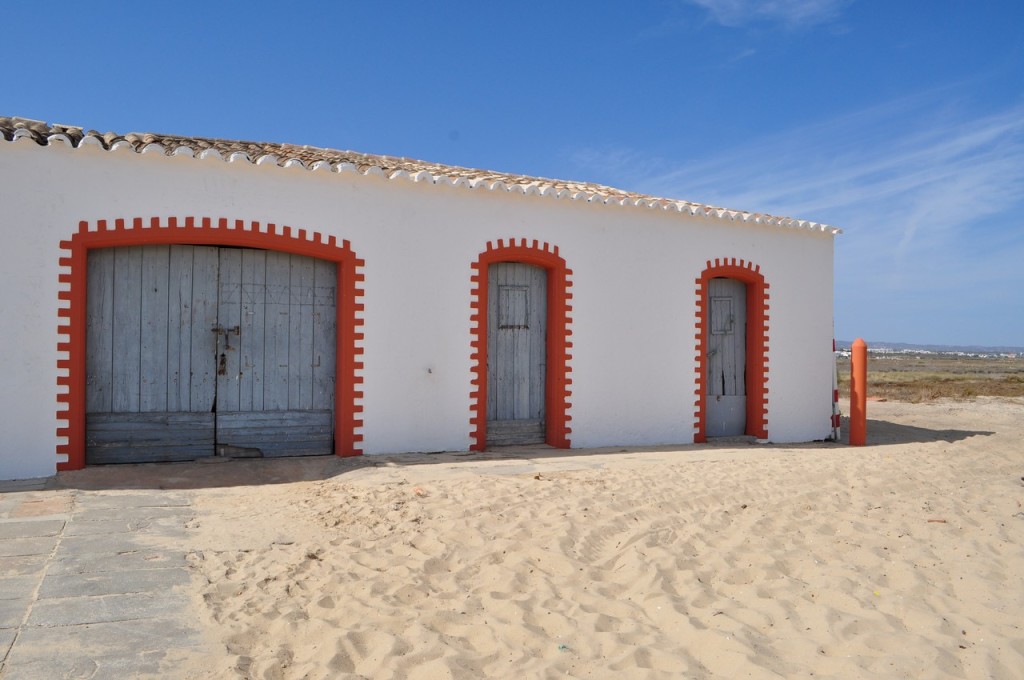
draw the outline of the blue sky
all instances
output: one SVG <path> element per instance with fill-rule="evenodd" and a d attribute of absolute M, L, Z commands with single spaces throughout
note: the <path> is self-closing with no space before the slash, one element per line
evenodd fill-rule
<path fill-rule="evenodd" d="M 922 343 L 1024 346 L 1024 2 L 1017 0 L 763 0 L 641 0 L 634 2 L 243 2 L 150 1 L 143 3 L 9 3 L 0 15 L 0 56 L 5 64 L 0 113 L 109 131 L 139 131 L 308 144 L 534 175 L 599 182 L 640 192 L 835 224 L 846 232 L 836 239 L 836 336 Z"/>

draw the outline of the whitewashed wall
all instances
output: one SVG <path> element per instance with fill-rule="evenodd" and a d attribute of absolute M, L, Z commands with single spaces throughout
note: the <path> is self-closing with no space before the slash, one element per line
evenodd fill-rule
<path fill-rule="evenodd" d="M 363 445 L 365 453 L 467 449 L 470 444 L 470 267 L 489 241 L 510 236 L 557 244 L 572 273 L 572 446 L 690 444 L 694 434 L 695 282 L 708 259 L 734 257 L 757 263 L 769 285 L 769 439 L 780 442 L 822 439 L 831 432 L 832 234 L 687 216 L 675 212 L 588 204 L 576 201 L 363 176 L 122 151 L 37 145 L 24 140 L 0 143 L 0 309 L 3 315 L 0 349 L 5 371 L 0 386 L 0 479 L 52 475 L 56 461 L 57 353 L 59 242 L 76 232 L 79 220 L 186 216 L 239 219 L 303 228 L 349 240 L 365 266 Z"/>

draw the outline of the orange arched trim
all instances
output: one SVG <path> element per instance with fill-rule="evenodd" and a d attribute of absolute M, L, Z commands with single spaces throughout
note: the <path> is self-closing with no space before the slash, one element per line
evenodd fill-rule
<path fill-rule="evenodd" d="M 546 268 L 548 274 L 547 290 L 546 389 L 546 443 L 557 448 L 570 448 L 569 414 L 571 390 L 570 366 L 571 332 L 570 326 L 571 273 L 556 246 L 532 241 L 510 239 L 487 243 L 486 249 L 472 265 L 471 321 L 476 323 L 472 333 L 471 348 L 472 371 L 471 390 L 471 450 L 483 451 L 486 447 L 488 300 L 488 274 L 490 264 L 501 262 L 518 262 Z"/>
<path fill-rule="evenodd" d="M 81 469 L 85 464 L 85 425 L 87 252 L 96 248 L 160 244 L 224 245 L 288 252 L 334 262 L 338 265 L 337 332 L 337 362 L 335 386 L 335 453 L 339 456 L 354 456 L 363 453 L 357 446 L 363 436 L 355 431 L 361 426 L 362 377 L 356 374 L 363 368 L 361 342 L 363 261 L 357 258 L 348 241 L 338 244 L 336 238 L 289 227 L 236 220 L 186 217 L 182 220 L 172 216 L 165 221 L 155 217 L 148 220 L 136 218 L 129 223 L 119 218 L 112 225 L 101 219 L 91 229 L 88 221 L 80 221 L 78 231 L 59 245 L 65 253 L 59 263 L 66 271 L 60 274 L 60 301 L 58 334 L 64 338 L 58 342 L 58 353 L 67 356 L 58 360 L 58 401 L 63 407 L 57 413 L 57 436 L 67 441 L 57 445 L 57 471 Z"/>
<path fill-rule="evenodd" d="M 696 361 L 695 442 L 706 442 L 706 423 L 707 341 L 706 334 L 708 314 L 707 301 L 708 282 L 714 278 L 722 277 L 735 279 L 745 283 L 747 296 L 746 379 L 746 434 L 767 440 L 768 322 L 768 285 L 760 271 L 760 267 L 736 258 L 706 261 L 706 267 L 696 282 L 697 313 L 696 332 Z"/>

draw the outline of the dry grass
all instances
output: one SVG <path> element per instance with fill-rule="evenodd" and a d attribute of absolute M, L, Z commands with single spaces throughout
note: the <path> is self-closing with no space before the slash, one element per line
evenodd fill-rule
<path fill-rule="evenodd" d="M 869 355 L 868 378 L 868 396 L 917 403 L 943 398 L 966 400 L 981 396 L 1024 397 L 1024 358 L 990 357 L 965 357 L 942 355 Z M 841 395 L 849 395 L 850 371 L 849 358 L 839 357 L 838 364 Z"/>

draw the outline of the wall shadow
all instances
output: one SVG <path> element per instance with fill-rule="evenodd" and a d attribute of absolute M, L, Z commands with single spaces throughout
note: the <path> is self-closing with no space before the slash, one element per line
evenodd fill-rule
<path fill-rule="evenodd" d="M 705 444 L 632 447 L 625 446 L 584 449 L 557 449 L 544 445 L 494 448 L 483 452 L 446 452 L 379 455 L 339 458 L 333 456 L 266 459 L 208 459 L 204 461 L 93 466 L 81 470 L 64 472 L 29 485 L 33 489 L 127 490 L 180 490 L 282 484 L 327 480 L 343 476 L 358 478 L 361 470 L 384 468 L 400 469 L 412 466 L 461 466 L 466 463 L 488 464 L 488 473 L 511 475 L 537 472 L 535 463 L 549 461 L 548 470 L 577 470 L 600 467 L 609 461 L 598 461 L 598 457 L 650 458 L 650 462 L 667 460 L 662 456 L 649 457 L 643 454 L 668 454 L 703 460 L 709 455 L 720 456 L 762 451 L 769 456 L 772 450 L 819 450 L 832 452 L 848 447 L 849 420 L 843 417 L 841 442 L 822 441 L 799 444 L 759 444 L 749 437 L 712 440 Z M 867 447 L 938 442 L 954 443 L 976 436 L 992 436 L 992 431 L 964 429 L 932 429 L 870 418 L 867 423 Z M 0 493 L 29 490 L 16 483 L 0 483 Z M 563 464 L 549 465 L 559 458 Z"/>

